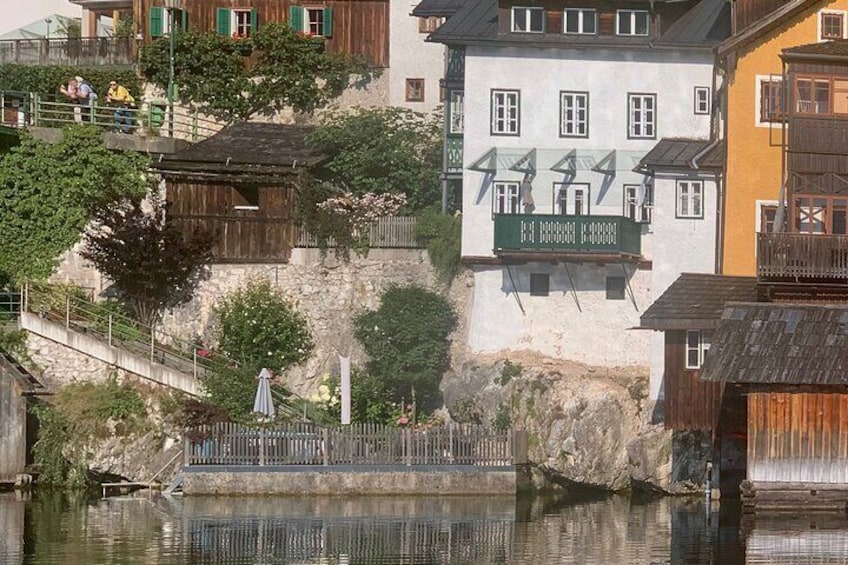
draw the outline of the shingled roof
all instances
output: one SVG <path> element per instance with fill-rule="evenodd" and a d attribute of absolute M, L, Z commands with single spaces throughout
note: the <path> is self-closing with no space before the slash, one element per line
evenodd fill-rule
<path fill-rule="evenodd" d="M 641 315 L 641 327 L 646 329 L 667 330 L 700 329 L 712 329 L 717 326 L 726 303 L 740 301 L 755 301 L 757 297 L 756 277 L 738 277 L 710 274 L 684 273 Z"/>
<path fill-rule="evenodd" d="M 712 336 L 712 342 L 700 375 L 701 380 L 737 383 L 848 385 L 848 306 L 823 306 L 770 303 L 728 304 L 725 309 L 718 327 Z"/>
<path fill-rule="evenodd" d="M 440 16 L 447 17 L 452 15 L 458 11 L 463 5 L 466 0 L 422 0 L 412 11 L 413 16 L 421 17 Z"/>
<path fill-rule="evenodd" d="M 151 166 L 164 174 L 184 174 L 232 176 L 248 176 L 252 175 L 273 176 L 294 174 L 304 167 L 311 167 L 323 161 L 324 156 L 307 146 L 306 137 L 314 128 L 310 126 L 260 123 L 239 123 L 226 128 L 211 137 L 174 154 L 165 156 Z"/>
<path fill-rule="evenodd" d="M 848 40 L 833 40 L 819 43 L 808 44 L 784 49 L 782 57 L 787 60 L 798 59 L 844 59 L 848 58 Z"/>
<path fill-rule="evenodd" d="M 638 168 L 642 170 L 671 169 L 719 169 L 723 167 L 724 155 L 724 144 L 705 140 L 691 139 L 663 138 L 641 159 Z"/>

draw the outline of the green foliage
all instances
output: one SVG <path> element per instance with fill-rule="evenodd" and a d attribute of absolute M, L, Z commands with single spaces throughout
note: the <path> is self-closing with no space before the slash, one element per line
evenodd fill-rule
<path fill-rule="evenodd" d="M 58 410 L 46 404 L 37 404 L 32 407 L 32 411 L 39 421 L 38 438 L 33 448 L 34 463 L 39 468 L 39 485 L 75 488 L 82 488 L 86 486 L 84 464 L 80 470 L 80 464 L 76 461 L 78 453 L 71 453 L 68 445 L 71 441 L 71 435 L 67 421 Z M 74 459 L 76 463 L 71 463 L 69 457 Z"/>
<path fill-rule="evenodd" d="M 355 76 L 366 82 L 372 75 L 362 57 L 324 52 L 323 40 L 296 33 L 286 24 L 265 24 L 250 37 L 237 39 L 216 34 L 191 31 L 175 34 L 175 72 L 181 102 L 202 112 L 226 121 L 246 120 L 256 115 L 267 115 L 289 106 L 298 111 L 308 112 L 324 106 L 343 91 Z M 167 88 L 169 76 L 169 38 L 162 38 L 143 48 L 141 55 L 141 71 L 144 77 L 163 88 Z"/>
<path fill-rule="evenodd" d="M 150 338 L 149 331 L 144 331 L 140 325 L 133 319 L 133 315 L 122 302 L 111 298 L 102 302 L 86 304 L 87 309 L 94 314 L 95 329 L 105 334 L 110 331 L 110 316 L 111 318 L 111 332 L 113 340 L 149 342 Z"/>
<path fill-rule="evenodd" d="M 452 306 L 443 296 L 416 285 L 389 287 L 382 296 L 378 310 L 362 312 L 354 318 L 354 335 L 370 358 L 365 369 L 368 373 L 382 382 L 393 401 L 413 399 L 413 389 L 418 404 L 425 412 L 437 407 L 441 399 L 439 387 L 443 374 L 448 367 L 449 336 L 456 324 L 456 315 Z"/>
<path fill-rule="evenodd" d="M 400 403 L 392 398 L 394 393 L 386 387 L 386 383 L 382 379 L 376 378 L 359 368 L 353 367 L 351 374 L 351 423 L 374 423 L 390 425 L 395 425 L 402 412 L 402 407 Z M 322 404 L 331 419 L 336 423 L 340 422 L 341 414 L 341 384 L 337 377 L 327 378 L 320 387 L 315 401 Z"/>
<path fill-rule="evenodd" d="M 337 255 L 346 259 L 350 258 L 350 250 L 361 251 L 358 247 L 358 240 L 354 235 L 348 223 L 338 221 L 337 217 L 329 211 L 318 207 L 319 204 L 336 195 L 338 193 L 330 184 L 316 180 L 307 173 L 303 173 L 297 178 L 295 191 L 296 197 L 294 215 L 299 224 L 303 226 L 310 235 L 316 238 L 318 247 L 324 252 L 331 247 Z"/>
<path fill-rule="evenodd" d="M 499 376 L 495 378 L 495 383 L 504 386 L 510 382 L 513 378 L 517 378 L 521 375 L 523 368 L 520 363 L 514 363 L 509 360 L 505 360 Z"/>
<path fill-rule="evenodd" d="M 442 157 L 441 122 L 437 116 L 418 113 L 407 109 L 391 108 L 361 108 L 346 112 L 338 111 L 325 113 L 320 124 L 309 138 L 309 143 L 329 158 L 319 176 L 343 191 L 355 194 L 374 193 L 404 193 L 412 210 L 420 210 L 440 201 L 440 186 L 439 175 Z"/>
<path fill-rule="evenodd" d="M 461 217 L 445 215 L 433 208 L 429 208 L 418 216 L 415 228 L 415 237 L 426 246 L 430 262 L 436 271 L 439 280 L 446 284 L 450 283 L 458 273 L 461 267 L 461 240 L 462 222 Z"/>
<path fill-rule="evenodd" d="M 483 413 L 478 401 L 474 396 L 470 396 L 457 401 L 448 407 L 451 418 L 458 423 L 464 423 L 481 425 L 483 421 Z"/>
<path fill-rule="evenodd" d="M 27 339 L 27 334 L 26 330 L 20 330 L 8 331 L 0 328 L 0 350 L 8 353 L 19 361 L 29 360 L 26 347 Z"/>
<path fill-rule="evenodd" d="M 143 85 L 137 74 L 131 69 L 113 69 L 97 67 L 51 66 L 36 66 L 9 64 L 2 64 L 0 68 L 0 83 L 4 90 L 13 91 L 32 92 L 42 95 L 54 95 L 60 100 L 65 100 L 59 91 L 60 86 L 66 85 L 70 77 L 81 76 L 86 80 L 104 101 L 110 80 L 115 80 L 129 89 L 131 93 L 139 99 L 143 90 Z"/>
<path fill-rule="evenodd" d="M 79 240 L 94 211 L 125 195 L 140 195 L 145 193 L 150 182 L 147 173 L 147 157 L 141 154 L 108 150 L 103 143 L 98 129 L 88 126 L 74 126 L 64 130 L 62 142 L 51 144 L 23 136 L 21 145 L 14 148 L 0 160 L 0 231 L 3 235 L 0 245 L 0 272 L 15 280 L 46 277 L 51 273 L 59 256 Z"/>
<path fill-rule="evenodd" d="M 110 206 L 101 207 L 94 212 L 93 219 L 100 228 L 87 232 L 81 256 L 89 261 L 112 281 L 122 300 L 131 308 L 138 320 L 147 325 L 153 325 L 163 310 L 177 306 L 191 300 L 198 285 L 209 274 L 206 265 L 211 259 L 212 235 L 199 227 L 187 238 L 176 225 L 166 221 L 166 206 L 158 191 L 152 190 L 143 204 L 141 198 L 125 199 Z"/>
<path fill-rule="evenodd" d="M 500 403 L 491 422 L 492 428 L 499 431 L 506 431 L 510 429 L 512 425 L 511 410 L 509 404 L 505 403 Z"/>

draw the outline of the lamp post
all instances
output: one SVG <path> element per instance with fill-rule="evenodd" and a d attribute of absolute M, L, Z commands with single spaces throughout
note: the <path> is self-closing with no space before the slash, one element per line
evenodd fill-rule
<path fill-rule="evenodd" d="M 169 50 L 169 62 L 168 101 L 168 127 L 169 137 L 173 138 L 174 130 L 173 124 L 174 118 L 174 84 L 175 80 L 174 63 L 174 51 L 175 21 L 174 14 L 180 7 L 180 0 L 164 0 L 164 5 L 168 16 Z"/>

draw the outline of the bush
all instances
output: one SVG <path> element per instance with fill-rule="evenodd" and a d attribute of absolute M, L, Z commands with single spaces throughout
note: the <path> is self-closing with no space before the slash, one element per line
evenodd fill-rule
<path fill-rule="evenodd" d="M 367 372 L 382 383 L 393 401 L 412 400 L 414 391 L 418 405 L 424 412 L 437 408 L 442 399 L 439 387 L 443 374 L 448 367 L 449 337 L 456 324 L 456 315 L 450 303 L 443 296 L 416 285 L 390 287 L 382 296 L 378 310 L 363 312 L 354 318 L 354 334 L 370 359 L 365 367 Z"/>
<path fill-rule="evenodd" d="M 75 76 L 82 76 L 92 87 L 104 103 L 110 80 L 115 80 L 127 88 L 139 101 L 143 92 L 143 85 L 137 74 L 131 69 L 117 69 L 65 66 L 61 65 L 45 66 L 31 66 L 11 64 L 2 64 L 0 68 L 0 82 L 4 90 L 13 91 L 32 92 L 42 95 L 55 95 L 63 99 L 58 87 L 67 84 L 69 78 Z"/>
<path fill-rule="evenodd" d="M 373 423 L 391 425 L 396 425 L 398 419 L 402 412 L 402 407 L 400 403 L 392 399 L 392 395 L 381 379 L 376 378 L 359 368 L 353 368 L 351 375 L 351 423 Z M 332 377 L 328 375 L 313 401 L 322 404 L 328 415 L 335 423 L 340 422 L 341 414 L 341 383 L 337 377 Z"/>
<path fill-rule="evenodd" d="M 455 278 L 461 267 L 461 238 L 462 222 L 460 216 L 451 216 L 443 214 L 437 210 L 431 208 L 424 211 L 417 219 L 415 230 L 415 236 L 427 249 L 430 262 L 435 270 L 438 277 L 443 283 L 448 284 Z"/>

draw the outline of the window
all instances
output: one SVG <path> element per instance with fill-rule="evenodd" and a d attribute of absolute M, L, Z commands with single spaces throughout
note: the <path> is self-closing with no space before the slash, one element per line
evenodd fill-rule
<path fill-rule="evenodd" d="M 512 25 L 511 30 L 514 32 L 531 32 L 540 33 L 544 31 L 544 8 L 518 7 L 512 7 Z"/>
<path fill-rule="evenodd" d="M 625 216 L 637 222 L 644 223 L 650 223 L 651 219 L 651 210 L 653 195 L 653 185 L 649 183 L 635 185 L 624 185 L 624 208 Z"/>
<path fill-rule="evenodd" d="M 617 28 L 616 33 L 619 35 L 642 36 L 647 36 L 649 27 L 649 12 L 641 10 L 617 10 Z"/>
<path fill-rule="evenodd" d="M 761 205 L 760 210 L 760 233 L 773 233 L 778 207 L 775 205 Z"/>
<path fill-rule="evenodd" d="M 677 182 L 677 201 L 676 216 L 679 218 L 703 218 L 703 181 L 684 181 L 682 180 Z"/>
<path fill-rule="evenodd" d="M 656 138 L 656 94 L 628 94 L 629 120 L 629 130 L 628 134 L 629 138 L 639 138 L 652 139 Z"/>
<path fill-rule="evenodd" d="M 696 330 L 688 330 L 686 333 L 686 369 L 700 369 L 703 364 L 706 354 L 710 347 L 711 332 Z"/>
<path fill-rule="evenodd" d="M 233 186 L 233 208 L 236 210 L 259 210 L 259 191 L 257 186 L 252 185 Z"/>
<path fill-rule="evenodd" d="M 830 113 L 830 80 L 826 79 L 800 78 L 796 78 L 796 112 L 807 114 L 825 114 Z"/>
<path fill-rule="evenodd" d="M 711 89 L 708 87 L 695 87 L 694 92 L 694 113 L 697 115 L 710 114 L 710 97 Z"/>
<path fill-rule="evenodd" d="M 794 231 L 802 233 L 832 234 L 845 235 L 848 231 L 847 219 L 848 213 L 848 199 L 844 197 L 830 197 L 819 195 L 799 195 L 794 198 L 792 214 L 794 221 Z"/>
<path fill-rule="evenodd" d="M 464 91 L 459 90 L 455 90 L 450 92 L 449 115 L 449 133 L 454 134 L 462 134 L 464 129 Z"/>
<path fill-rule="evenodd" d="M 406 78 L 406 91 L 405 98 L 407 102 L 424 102 L 425 98 L 425 83 L 423 78 Z"/>
<path fill-rule="evenodd" d="M 530 296 L 549 296 L 550 279 L 549 274 L 543 273 L 530 273 Z"/>
<path fill-rule="evenodd" d="M 844 39 L 844 24 L 845 14 L 842 12 L 820 12 L 819 28 L 820 32 L 819 34 L 820 40 Z"/>
<path fill-rule="evenodd" d="M 244 38 L 248 37 L 252 34 L 254 16 L 255 12 L 252 10 L 231 10 L 232 18 L 231 28 L 233 37 Z"/>
<path fill-rule="evenodd" d="M 161 37 L 170 33 L 171 25 L 171 20 L 168 10 L 162 7 L 151 7 L 149 11 L 149 32 L 151 37 Z M 172 17 L 177 25 L 177 31 L 187 31 L 187 12 L 184 10 L 175 10 Z"/>
<path fill-rule="evenodd" d="M 493 211 L 496 214 L 518 214 L 520 209 L 519 190 L 519 182 L 494 182 L 494 194 Z"/>
<path fill-rule="evenodd" d="M 566 9 L 564 13 L 564 33 L 569 34 L 595 34 L 597 29 L 597 14 L 595 9 Z"/>
<path fill-rule="evenodd" d="M 626 281 L 624 277 L 606 277 L 606 300 L 625 300 Z"/>
<path fill-rule="evenodd" d="M 589 94 L 584 92 L 561 92 L 560 119 L 560 137 L 588 137 L 588 100 Z"/>
<path fill-rule="evenodd" d="M 289 6 L 289 24 L 293 30 L 310 35 L 328 38 L 332 36 L 333 30 L 333 13 L 332 8 L 322 7 Z"/>
<path fill-rule="evenodd" d="M 435 32 L 438 28 L 443 22 L 443 18 L 436 16 L 429 17 L 419 17 L 419 33 L 430 33 Z"/>
<path fill-rule="evenodd" d="M 583 184 L 554 183 L 554 188 L 555 206 L 557 214 L 564 216 L 588 216 L 590 208 L 590 185 Z"/>
<path fill-rule="evenodd" d="M 777 78 L 760 79 L 760 109 L 759 118 L 761 123 L 782 122 L 784 113 L 783 92 L 783 84 L 781 79 Z"/>
<path fill-rule="evenodd" d="M 491 115 L 491 133 L 494 135 L 519 135 L 519 112 L 520 98 L 519 91 L 515 90 L 492 90 Z"/>

